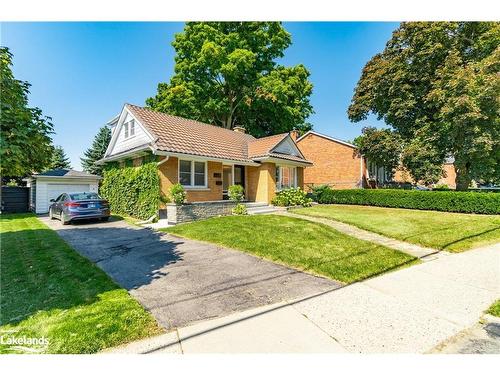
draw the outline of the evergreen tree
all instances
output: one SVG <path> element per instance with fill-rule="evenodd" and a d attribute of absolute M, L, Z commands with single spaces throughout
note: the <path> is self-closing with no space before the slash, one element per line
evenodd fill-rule
<path fill-rule="evenodd" d="M 71 169 L 71 165 L 69 160 L 61 146 L 55 146 L 53 150 L 53 152 L 50 167 L 49 169 Z"/>
<path fill-rule="evenodd" d="M 84 171 L 89 173 L 98 175 L 102 175 L 102 166 L 94 164 L 97 161 L 104 157 L 105 152 L 108 146 L 111 139 L 111 133 L 110 129 L 106 126 L 101 128 L 95 137 L 91 147 L 84 152 L 84 157 L 80 158 Z"/>

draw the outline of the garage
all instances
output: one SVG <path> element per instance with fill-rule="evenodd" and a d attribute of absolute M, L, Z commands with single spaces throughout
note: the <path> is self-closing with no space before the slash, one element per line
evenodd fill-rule
<path fill-rule="evenodd" d="M 60 194 L 65 193 L 92 192 L 98 192 L 98 188 L 100 176 L 94 175 L 79 171 L 66 169 L 54 169 L 39 174 L 35 174 L 30 177 L 27 182 L 30 192 L 30 206 L 31 210 L 38 214 L 47 213 L 51 199 L 56 199 Z"/>

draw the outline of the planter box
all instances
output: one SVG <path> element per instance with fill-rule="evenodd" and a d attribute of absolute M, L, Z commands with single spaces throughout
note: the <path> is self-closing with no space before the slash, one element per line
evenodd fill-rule
<path fill-rule="evenodd" d="M 166 205 L 166 209 L 161 209 L 159 215 L 161 219 L 166 217 L 168 224 L 176 224 L 210 218 L 215 216 L 232 215 L 232 209 L 238 204 L 233 201 L 218 201 L 196 202 L 179 205 L 172 203 Z"/>

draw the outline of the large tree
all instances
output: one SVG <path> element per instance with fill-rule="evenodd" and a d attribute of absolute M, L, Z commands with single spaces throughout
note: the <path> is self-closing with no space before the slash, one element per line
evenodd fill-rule
<path fill-rule="evenodd" d="M 80 157 L 84 171 L 93 174 L 100 175 L 102 176 L 103 167 L 95 164 L 96 161 L 102 159 L 108 146 L 111 139 L 111 130 L 106 126 L 102 126 L 99 130 L 93 141 L 91 147 L 84 152 L 84 157 Z"/>
<path fill-rule="evenodd" d="M 466 190 L 472 179 L 499 180 L 500 168 L 496 167 L 500 161 L 499 98 L 499 67 L 500 23 L 490 22 L 410 22 L 401 24 L 387 44 L 383 52 L 376 55 L 365 65 L 347 114 L 354 123 L 366 119 L 369 113 L 374 113 L 400 134 L 409 146 L 413 144 L 414 149 L 421 143 L 433 149 L 427 163 L 439 165 L 449 156 L 455 157 L 457 190 Z"/>
<path fill-rule="evenodd" d="M 0 157 L 1 161 L 0 172 L 1 176 L 23 176 L 36 171 L 40 171 L 49 165 L 52 154 L 51 135 L 53 131 L 53 126 L 49 117 L 43 116 L 41 109 L 28 106 L 28 99 L 30 84 L 24 81 L 16 80 L 12 72 L 12 55 L 7 47 L 0 47 L 0 103 L 1 107 L 0 114 Z"/>
<path fill-rule="evenodd" d="M 53 149 L 52 157 L 51 158 L 51 162 L 48 168 L 49 169 L 71 169 L 71 165 L 69 159 L 66 155 L 63 148 L 60 146 L 55 146 Z"/>
<path fill-rule="evenodd" d="M 175 72 L 169 83 L 159 83 L 157 96 L 147 99 L 147 105 L 156 110 L 218 125 L 229 129 L 237 125 L 244 126 L 252 135 L 259 136 L 289 131 L 295 128 L 302 132 L 312 128 L 307 121 L 308 116 L 313 113 L 309 98 L 312 92 L 312 83 L 308 80 L 309 72 L 303 65 L 288 67 L 277 64 L 276 60 L 284 56 L 284 51 L 291 43 L 291 36 L 279 22 L 191 22 L 186 24 L 183 32 L 177 34 L 172 44 L 176 51 L 175 64 Z"/>

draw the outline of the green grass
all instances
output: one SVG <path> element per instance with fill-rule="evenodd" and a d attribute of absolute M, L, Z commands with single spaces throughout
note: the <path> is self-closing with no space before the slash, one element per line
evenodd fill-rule
<path fill-rule="evenodd" d="M 5 344 L 0 346 L 0 353 L 19 353 L 35 351 L 45 353 L 93 353 L 103 349 L 162 332 L 153 317 L 123 289 L 118 286 L 100 269 L 75 251 L 53 231 L 31 214 L 14 214 L 0 216 L 1 262 L 1 290 L 0 335 L 4 336 L 4 341 L 9 337 L 48 338 L 48 345 L 37 345 L 17 348 Z"/>
<path fill-rule="evenodd" d="M 494 304 L 490 306 L 490 307 L 487 311 L 487 313 L 497 317 L 500 317 L 500 300 L 497 300 Z"/>
<path fill-rule="evenodd" d="M 386 208 L 367 206 L 341 205 L 318 205 L 313 207 L 293 210 L 295 213 L 332 219 L 353 225 L 363 229 L 408 242 L 446 251 L 459 252 L 483 245 L 495 243 L 500 241 L 500 215 L 488 215 L 466 214 L 431 211 L 426 211 L 392 208 Z"/>
<path fill-rule="evenodd" d="M 359 280 L 415 262 L 415 258 L 411 256 L 379 245 L 356 239 L 338 232 L 327 226 L 295 218 L 273 215 L 258 215 L 254 216 L 231 216 L 215 218 L 197 222 L 178 225 L 164 230 L 173 234 L 185 237 L 214 243 L 239 250 L 280 263 L 347 283 Z"/>

